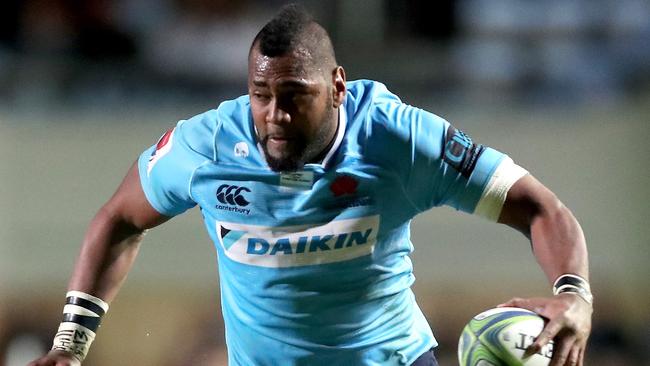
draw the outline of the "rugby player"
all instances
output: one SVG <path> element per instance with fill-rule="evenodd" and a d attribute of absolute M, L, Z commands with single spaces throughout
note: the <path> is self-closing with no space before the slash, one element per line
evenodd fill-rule
<path fill-rule="evenodd" d="M 198 205 L 217 251 L 229 365 L 437 365 L 433 351 L 438 344 L 410 289 L 414 281 L 409 253 L 414 249 L 408 235 L 411 219 L 419 213 L 444 204 L 513 227 L 530 239 L 535 257 L 553 287 L 552 296 L 510 300 L 504 304 L 531 309 L 549 320 L 544 330 L 527 352 L 534 353 L 552 339 L 556 340 L 552 365 L 582 365 L 591 324 L 592 298 L 588 282 L 588 260 L 584 236 L 576 219 L 554 194 L 508 156 L 480 144 L 438 116 L 406 104 L 379 82 L 368 80 L 346 81 L 345 71 L 337 62 L 328 32 L 299 7 L 290 4 L 264 26 L 252 42 L 249 55 L 248 94 L 220 104 L 217 108 L 180 122 L 140 156 L 114 194 L 91 221 L 70 281 L 63 318 L 50 352 L 30 365 L 78 365 L 87 353 L 101 319 L 133 264 L 144 232 Z"/>

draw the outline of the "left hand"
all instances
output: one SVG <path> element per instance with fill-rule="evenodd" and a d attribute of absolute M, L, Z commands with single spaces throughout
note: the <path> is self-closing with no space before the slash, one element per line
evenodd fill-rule
<path fill-rule="evenodd" d="M 584 356 L 587 342 L 591 329 L 591 318 L 593 310 L 593 306 L 578 296 L 568 293 L 564 293 L 552 297 L 523 299 L 515 298 L 499 305 L 499 307 L 517 307 L 530 310 L 549 320 L 545 327 L 535 341 L 526 352 L 526 356 L 537 353 L 545 344 L 554 339 L 554 347 L 553 356 L 549 366 L 582 366 L 584 362 Z"/>

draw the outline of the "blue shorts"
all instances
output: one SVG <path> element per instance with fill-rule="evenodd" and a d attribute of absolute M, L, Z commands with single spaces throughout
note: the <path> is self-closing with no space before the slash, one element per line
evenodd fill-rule
<path fill-rule="evenodd" d="M 420 356 L 410 365 L 412 366 L 438 366 L 433 350 L 434 349 L 431 349 Z"/>

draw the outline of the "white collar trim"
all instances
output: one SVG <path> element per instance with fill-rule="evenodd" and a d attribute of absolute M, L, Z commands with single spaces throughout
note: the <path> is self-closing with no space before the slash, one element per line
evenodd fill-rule
<path fill-rule="evenodd" d="M 330 149 L 321 163 L 321 165 L 326 166 L 331 159 L 334 155 L 340 146 L 342 141 L 345 134 L 347 122 L 347 114 L 345 110 L 344 104 L 339 105 L 339 117 L 338 121 L 337 134 L 335 138 L 334 144 L 332 145 Z"/>

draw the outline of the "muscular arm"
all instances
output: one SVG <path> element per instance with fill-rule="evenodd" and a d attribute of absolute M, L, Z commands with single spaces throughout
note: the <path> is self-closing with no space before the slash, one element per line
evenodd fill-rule
<path fill-rule="evenodd" d="M 145 230 L 164 223 L 169 217 L 161 215 L 148 202 L 140 184 L 137 164 L 133 164 L 118 189 L 105 205 L 100 209 L 91 222 L 84 239 L 69 285 L 69 290 L 81 291 L 98 297 L 109 303 L 113 300 L 132 265 L 138 252 L 140 242 Z"/>
<path fill-rule="evenodd" d="M 169 217 L 162 215 L 152 208 L 145 196 L 140 184 L 137 164 L 133 164 L 115 193 L 93 218 L 86 233 L 69 285 L 69 289 L 86 293 L 99 298 L 109 303 L 113 300 L 131 268 L 137 254 L 141 240 L 145 230 L 164 223 Z M 32 362 L 29 366 L 61 366 L 80 365 L 79 360 L 70 353 L 64 351 L 52 350 L 46 355 Z"/>
<path fill-rule="evenodd" d="M 586 279 L 588 278 L 588 261 L 585 240 L 581 227 L 569 209 L 561 203 L 553 193 L 532 176 L 527 175 L 516 182 L 509 191 L 498 221 L 514 228 L 521 232 L 531 240 L 533 251 L 537 260 L 551 283 L 559 276 L 566 273 L 576 274 Z"/>
<path fill-rule="evenodd" d="M 574 274 L 588 279 L 588 259 L 585 239 L 580 225 L 572 214 L 551 191 L 530 175 L 527 175 L 517 181 L 509 190 L 498 221 L 517 229 L 530 239 L 535 257 L 551 283 L 564 274 Z M 550 366 L 575 365 L 582 365 L 587 341 L 591 328 L 592 305 L 575 294 L 563 293 L 552 297 L 524 299 L 513 299 L 501 305 L 522 307 L 534 311 L 549 320 L 545 327 L 528 351 L 529 355 L 538 351 L 551 339 L 555 340 L 554 354 Z"/>

